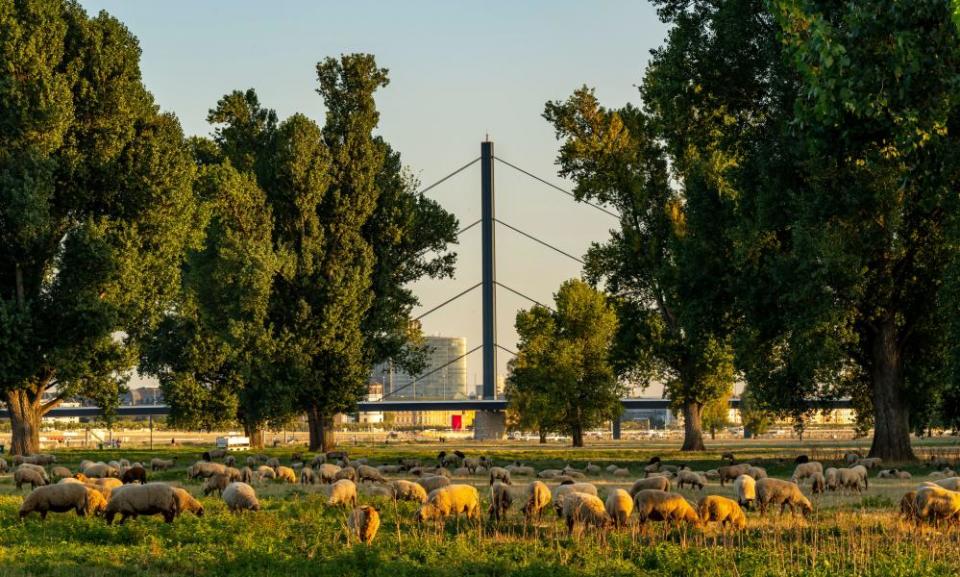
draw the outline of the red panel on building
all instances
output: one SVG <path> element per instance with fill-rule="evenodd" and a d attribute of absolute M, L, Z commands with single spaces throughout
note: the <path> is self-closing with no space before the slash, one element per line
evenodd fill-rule
<path fill-rule="evenodd" d="M 463 424 L 462 419 L 462 415 L 451 415 L 451 426 L 454 431 L 461 431 Z"/>

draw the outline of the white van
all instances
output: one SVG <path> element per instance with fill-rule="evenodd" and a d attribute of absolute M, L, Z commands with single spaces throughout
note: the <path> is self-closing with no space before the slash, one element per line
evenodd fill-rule
<path fill-rule="evenodd" d="M 216 438 L 216 446 L 219 448 L 225 449 L 229 451 L 239 451 L 248 450 L 250 447 L 250 442 L 249 437 L 243 436 L 225 436 Z"/>

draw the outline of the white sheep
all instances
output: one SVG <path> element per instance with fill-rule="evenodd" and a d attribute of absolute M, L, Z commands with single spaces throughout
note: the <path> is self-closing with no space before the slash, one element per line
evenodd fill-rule
<path fill-rule="evenodd" d="M 635 481 L 629 491 L 631 496 L 635 496 L 637 492 L 646 489 L 654 489 L 664 491 L 669 491 L 671 486 L 670 479 L 662 476 L 655 476 Z"/>
<path fill-rule="evenodd" d="M 685 484 L 689 487 L 695 487 L 701 491 L 706 484 L 706 479 L 699 473 L 689 470 L 681 470 L 678 474 L 678 486 L 682 489 Z"/>
<path fill-rule="evenodd" d="M 427 502 L 420 506 L 416 514 L 416 522 L 421 523 L 432 520 L 441 523 L 449 516 L 465 514 L 468 519 L 480 519 L 480 501 L 479 494 L 476 488 L 470 485 L 457 484 L 439 488 L 429 494 Z"/>
<path fill-rule="evenodd" d="M 230 511 L 235 512 L 244 510 L 259 511 L 260 505 L 253 487 L 245 483 L 239 482 L 235 482 L 228 485 L 221 495 L 223 499 Z"/>
<path fill-rule="evenodd" d="M 145 484 L 134 484 L 124 485 L 113 490 L 106 509 L 106 519 L 109 526 L 117 514 L 121 515 L 120 524 L 124 523 L 128 517 L 135 518 L 141 515 L 162 515 L 166 523 L 172 523 L 179 511 L 179 503 L 173 487 L 162 483 L 149 483 Z"/>
<path fill-rule="evenodd" d="M 452 483 L 450 481 L 447 477 L 439 476 L 428 476 L 417 479 L 416 483 L 419 484 L 429 493 L 437 489 L 448 486 Z"/>
<path fill-rule="evenodd" d="M 489 472 L 489 484 L 492 485 L 496 481 L 500 481 L 508 485 L 512 484 L 511 481 L 511 474 L 508 469 L 500 467 L 492 467 Z"/>
<path fill-rule="evenodd" d="M 795 469 L 792 478 L 793 482 L 799 484 L 804 480 L 812 477 L 813 473 L 819 472 L 819 473 L 823 474 L 823 467 L 821 463 L 816 461 L 810 461 L 808 462 L 799 464 Z"/>
<path fill-rule="evenodd" d="M 746 526 L 746 518 L 740 506 L 737 502 L 722 496 L 714 495 L 710 495 L 701 499 L 697 509 L 700 520 L 703 523 L 716 522 L 724 527 L 729 526 L 738 530 L 743 530 Z"/>
<path fill-rule="evenodd" d="M 365 505 L 356 508 L 352 511 L 348 519 L 348 527 L 351 533 L 355 535 L 361 542 L 367 545 L 371 544 L 377 533 L 380 523 L 380 518 L 379 513 L 373 506 Z"/>
<path fill-rule="evenodd" d="M 492 521 L 498 521 L 506 515 L 513 502 L 513 496 L 510 490 L 510 486 L 496 480 L 490 487 L 490 497 L 489 516 Z"/>
<path fill-rule="evenodd" d="M 634 499 L 638 520 L 641 526 L 648 520 L 657 521 L 664 521 L 672 523 L 686 522 L 698 526 L 700 525 L 700 518 L 693 506 L 679 494 L 656 490 L 647 489 L 638 492 Z"/>
<path fill-rule="evenodd" d="M 756 501 L 756 480 L 745 474 L 737 477 L 734 483 L 734 490 L 737 497 L 738 504 L 742 507 L 752 507 Z"/>
<path fill-rule="evenodd" d="M 808 516 L 813 510 L 811 503 L 802 493 L 798 485 L 792 482 L 770 478 L 756 481 L 757 498 L 761 514 L 766 513 L 767 507 L 771 505 L 781 505 L 781 515 L 788 506 L 793 514 L 798 511 Z"/>
<path fill-rule="evenodd" d="M 38 512 L 42 520 L 46 518 L 48 512 L 64 513 L 73 510 L 80 516 L 86 516 L 90 508 L 90 498 L 86 487 L 78 484 L 58 484 L 38 487 L 25 497 L 19 511 L 20 519 L 24 518 L 33 512 Z"/>
<path fill-rule="evenodd" d="M 584 493 L 596 496 L 598 495 L 597 487 L 590 483 L 571 483 L 555 487 L 552 492 L 552 500 L 558 517 L 562 517 L 563 507 L 563 501 L 566 495 L 576 492 Z"/>
<path fill-rule="evenodd" d="M 588 525 L 592 525 L 598 528 L 604 528 L 612 524 L 604 503 L 597 496 L 586 493 L 573 492 L 566 495 L 563 503 L 562 514 L 568 529 L 568 534 L 573 535 L 577 525 L 582 523 Z"/>
<path fill-rule="evenodd" d="M 538 523 L 541 520 L 542 512 L 549 504 L 552 499 L 551 493 L 546 484 L 540 481 L 535 481 L 527 487 L 527 499 L 523 509 L 523 513 L 528 521 L 532 520 L 535 515 Z"/>
<path fill-rule="evenodd" d="M 326 505 L 333 506 L 338 505 L 356 507 L 358 500 L 356 483 L 348 479 L 340 479 L 331 486 L 330 495 Z"/>
<path fill-rule="evenodd" d="M 35 470 L 27 468 L 27 469 L 22 468 L 18 468 L 14 473 L 14 482 L 18 490 L 20 490 L 24 484 L 30 484 L 32 489 L 44 486 L 48 484 L 42 475 Z"/>
<path fill-rule="evenodd" d="M 748 474 L 752 466 L 748 463 L 741 463 L 741 464 L 722 466 L 717 469 L 718 474 L 721 485 L 723 487 L 726 481 L 733 481 L 741 475 Z"/>
<path fill-rule="evenodd" d="M 619 528 L 627 525 L 629 518 L 633 512 L 634 506 L 633 497 L 626 491 L 622 489 L 616 489 L 611 491 L 606 500 L 605 505 L 606 512 L 612 520 L 615 527 Z"/>
<path fill-rule="evenodd" d="M 395 480 L 390 483 L 393 490 L 394 498 L 397 500 L 412 501 L 420 503 L 426 502 L 428 496 L 428 492 L 423 485 L 405 480 Z"/>

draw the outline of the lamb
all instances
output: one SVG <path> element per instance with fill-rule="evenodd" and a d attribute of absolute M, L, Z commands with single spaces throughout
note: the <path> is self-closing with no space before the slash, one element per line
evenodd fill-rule
<path fill-rule="evenodd" d="M 616 489 L 611 491 L 606 500 L 605 507 L 607 513 L 616 528 L 620 528 L 626 526 L 633 511 L 634 505 L 633 497 L 626 491 L 622 489 Z"/>
<path fill-rule="evenodd" d="M 335 475 L 335 480 L 349 480 L 355 482 L 357 481 L 356 469 L 353 467 L 348 465 L 341 468 Z"/>
<path fill-rule="evenodd" d="M 305 466 L 301 469 L 300 478 L 300 483 L 305 485 L 310 484 L 314 484 L 317 482 L 316 475 L 313 470 L 311 466 Z"/>
<path fill-rule="evenodd" d="M 701 491 L 706 484 L 706 479 L 698 473 L 688 470 L 683 470 L 679 472 L 678 478 L 679 478 L 678 486 L 682 489 L 686 483 L 687 486 L 694 486 Z"/>
<path fill-rule="evenodd" d="M 825 492 L 826 488 L 826 480 L 823 474 L 816 472 L 811 476 L 812 484 L 812 494 L 821 494 Z"/>
<path fill-rule="evenodd" d="M 38 513 L 43 521 L 49 512 L 61 513 L 75 510 L 78 516 L 85 516 L 89 512 L 90 498 L 86 487 L 78 484 L 57 484 L 38 487 L 25 497 L 19 511 L 20 520 L 24 518 L 34 511 Z"/>
<path fill-rule="evenodd" d="M 416 483 L 420 485 L 429 493 L 439 488 L 449 486 L 451 483 L 448 478 L 441 476 L 430 476 L 418 479 Z"/>
<path fill-rule="evenodd" d="M 202 478 L 206 478 L 216 474 L 227 474 L 227 467 L 220 463 L 215 463 L 204 461 L 199 461 L 187 469 L 188 479 Z"/>
<path fill-rule="evenodd" d="M 354 509 L 348 519 L 348 526 L 351 532 L 358 537 L 361 542 L 367 545 L 371 544 L 377 533 L 380 523 L 380 519 L 378 511 L 373 506 L 365 505 Z"/>
<path fill-rule="evenodd" d="M 729 526 L 737 530 L 743 530 L 746 526 L 746 518 L 740 506 L 737 502 L 722 496 L 714 495 L 710 495 L 701 499 L 698 505 L 698 514 L 702 523 L 716 522 L 725 527 Z"/>
<path fill-rule="evenodd" d="M 934 484 L 925 484 L 917 488 L 915 500 L 916 520 L 919 522 L 924 520 L 937 523 L 941 520 L 953 520 L 960 517 L 960 493 L 946 489 Z"/>
<path fill-rule="evenodd" d="M 346 479 L 340 479 L 331 486 L 331 490 L 327 505 L 332 506 L 349 506 L 356 507 L 358 502 L 357 489 L 356 485 L 352 480 Z"/>
<path fill-rule="evenodd" d="M 742 464 L 722 466 L 717 469 L 721 486 L 724 486 L 726 480 L 732 481 L 741 475 L 748 474 L 751 465 L 748 463 L 740 463 Z"/>
<path fill-rule="evenodd" d="M 630 496 L 635 496 L 637 492 L 647 489 L 654 489 L 664 491 L 669 491 L 671 484 L 668 478 L 660 476 L 659 476 L 636 480 L 629 491 Z"/>
<path fill-rule="evenodd" d="M 320 483 L 329 484 L 327 483 L 332 483 L 337 480 L 336 475 L 340 472 L 340 467 L 336 465 L 328 463 L 324 463 L 317 466 L 315 470 Z"/>
<path fill-rule="evenodd" d="M 508 485 L 512 484 L 511 483 L 511 474 L 507 469 L 499 467 L 491 467 L 489 474 L 489 484 L 492 485 L 496 481 L 500 481 Z"/>
<path fill-rule="evenodd" d="M 563 505 L 562 514 L 568 529 L 568 534 L 573 535 L 576 525 L 581 523 L 599 528 L 605 528 L 611 524 L 611 519 L 603 502 L 597 496 L 585 493 L 573 492 L 565 497 Z"/>
<path fill-rule="evenodd" d="M 432 520 L 441 523 L 449 516 L 464 514 L 470 519 L 480 520 L 480 501 L 479 494 L 476 488 L 470 485 L 457 484 L 440 488 L 430 493 L 427 502 L 420 506 L 416 514 L 416 521 L 420 524 Z"/>
<path fill-rule="evenodd" d="M 737 496 L 738 504 L 742 507 L 752 507 L 756 501 L 756 481 L 751 476 L 743 474 L 737 477 L 734 483 L 734 490 Z"/>
<path fill-rule="evenodd" d="M 244 510 L 259 511 L 260 505 L 257 499 L 255 491 L 250 485 L 242 482 L 235 482 L 228 485 L 224 490 L 222 494 L 222 498 L 231 512 L 236 512 Z"/>
<path fill-rule="evenodd" d="M 147 482 L 147 473 L 145 468 L 141 464 L 137 464 L 127 469 L 121 476 L 121 480 L 123 484 L 137 483 L 144 484 Z"/>
<path fill-rule="evenodd" d="M 527 487 L 527 500 L 522 510 L 527 520 L 530 521 L 535 515 L 538 523 L 541 520 L 542 512 L 549 504 L 552 498 L 550 491 L 546 484 L 540 481 L 535 481 Z"/>
<path fill-rule="evenodd" d="M 491 521 L 498 521 L 506 515 L 513 502 L 513 496 L 510 490 L 510 486 L 498 481 L 490 485 L 490 497 L 489 516 Z"/>
<path fill-rule="evenodd" d="M 163 515 L 165 523 L 172 523 L 179 512 L 179 503 L 173 487 L 162 483 L 149 483 L 142 485 L 134 484 L 124 485 L 113 490 L 107 506 L 105 515 L 108 525 L 111 525 L 116 515 L 121 514 L 120 525 L 124 523 L 128 517 L 136 518 L 140 515 Z"/>
<path fill-rule="evenodd" d="M 72 476 L 72 472 L 68 468 L 61 466 L 54 466 L 50 472 L 50 476 L 57 480 L 68 478 Z"/>
<path fill-rule="evenodd" d="M 798 465 L 795 469 L 792 478 L 793 482 L 799 484 L 804 480 L 808 478 L 812 478 L 813 473 L 818 472 L 822 474 L 823 472 L 823 467 L 821 463 L 816 461 L 811 461 Z"/>
<path fill-rule="evenodd" d="M 173 457 L 172 459 L 166 460 L 158 458 L 153 458 L 150 463 L 152 471 L 165 470 L 173 467 L 176 465 L 177 457 Z"/>
<path fill-rule="evenodd" d="M 794 483 L 777 479 L 768 478 L 756 481 L 757 498 L 761 514 L 765 514 L 768 506 L 772 504 L 781 506 L 781 515 L 788 506 L 794 514 L 798 509 L 803 515 L 809 515 L 813 509 L 811 503 L 802 493 L 798 485 Z"/>
<path fill-rule="evenodd" d="M 103 463 L 97 463 L 87 467 L 82 472 L 87 478 L 103 478 L 110 477 L 119 478 L 120 474 L 119 469 L 113 466 Z"/>
<path fill-rule="evenodd" d="M 357 474 L 359 482 L 367 481 L 380 482 L 386 482 L 386 480 L 380 472 L 380 471 L 373 467 L 366 465 L 361 465 L 357 467 Z"/>
<path fill-rule="evenodd" d="M 276 479 L 276 471 L 272 468 L 266 465 L 262 465 L 257 468 L 256 475 L 258 482 L 262 482 L 266 479 Z"/>
<path fill-rule="evenodd" d="M 276 468 L 277 474 L 277 480 L 283 482 L 287 482 L 297 484 L 297 479 L 296 472 L 292 468 L 284 466 L 280 466 Z"/>
<path fill-rule="evenodd" d="M 218 496 L 221 496 L 223 491 L 230 483 L 229 478 L 223 474 L 216 474 L 207 478 L 203 485 L 202 489 L 204 496 L 207 496 L 214 492 L 216 492 Z"/>
<path fill-rule="evenodd" d="M 396 480 L 391 482 L 390 486 L 392 487 L 395 500 L 412 501 L 423 503 L 427 501 L 428 493 L 423 485 L 405 480 Z"/>
<path fill-rule="evenodd" d="M 33 469 L 18 468 L 14 473 L 14 482 L 18 490 L 20 490 L 24 484 L 30 484 L 32 489 L 35 489 L 47 485 L 48 483 L 40 473 Z"/>
<path fill-rule="evenodd" d="M 765 468 L 753 466 L 748 469 L 747 474 L 756 480 L 757 480 L 769 477 Z"/>
<path fill-rule="evenodd" d="M 700 518 L 691 504 L 680 495 L 663 491 L 646 489 L 637 493 L 634 499 L 639 521 L 641 526 L 648 520 L 658 521 L 677 522 L 685 521 L 696 526 L 700 526 Z"/>
<path fill-rule="evenodd" d="M 185 489 L 174 486 L 174 490 L 178 505 L 178 509 L 177 516 L 181 515 L 187 512 L 191 512 L 198 517 L 202 517 L 204 514 L 204 506 Z"/>

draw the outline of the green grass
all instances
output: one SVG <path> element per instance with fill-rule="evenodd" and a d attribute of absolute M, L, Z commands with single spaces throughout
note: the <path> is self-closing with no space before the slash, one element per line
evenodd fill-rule
<path fill-rule="evenodd" d="M 414 505 L 361 496 L 361 501 L 378 503 L 382 517 L 381 531 L 371 547 L 346 542 L 345 511 L 325 507 L 321 488 L 274 484 L 257 487 L 264 510 L 240 515 L 229 514 L 217 497 L 201 498 L 207 511 L 202 519 L 187 515 L 166 526 L 159 517 L 130 520 L 123 526 L 108 527 L 102 519 L 54 513 L 43 524 L 36 515 L 21 523 L 16 516 L 24 492 L 16 492 L 9 475 L 0 476 L 0 577 L 142 575 L 147 577 L 207 575 L 254 576 L 464 576 L 483 575 L 512 576 L 666 576 L 919 576 L 960 575 L 960 530 L 916 527 L 898 520 L 895 508 L 902 493 L 918 484 L 927 470 L 909 466 L 916 478 L 909 481 L 873 480 L 866 495 L 830 495 L 815 500 L 815 515 L 809 519 L 749 513 L 747 531 L 727 536 L 714 529 L 670 528 L 653 523 L 641 532 L 634 528 L 602 535 L 590 531 L 572 539 L 552 514 L 538 526 L 525 526 L 516 507 L 500 526 L 451 521 L 441 532 L 413 525 Z M 592 463 L 627 465 L 637 477 L 646 459 L 655 452 L 672 462 L 686 461 L 695 469 L 716 468 L 722 447 L 692 459 L 665 450 L 596 446 L 578 450 L 556 447 L 486 445 L 481 449 L 503 463 L 517 458 L 540 469 Z M 151 478 L 177 482 L 200 495 L 200 483 L 188 483 L 183 469 L 201 454 L 199 450 L 145 452 L 118 451 L 57 453 L 61 463 L 74 468 L 82 458 L 109 460 L 121 457 L 147 461 L 154 456 L 180 455 L 178 468 Z M 774 476 L 789 476 L 796 449 L 773 445 L 735 445 L 737 456 L 765 466 Z M 351 453 L 385 463 L 406 455 L 430 460 L 441 446 L 351 447 Z M 732 495 L 732 489 L 712 482 L 704 492 L 682 491 L 691 501 L 710 493 Z M 632 479 L 593 478 L 601 490 L 630 484 Z M 288 460 L 292 449 L 264 451 Z M 485 487 L 485 479 L 476 477 L 464 480 Z"/>

